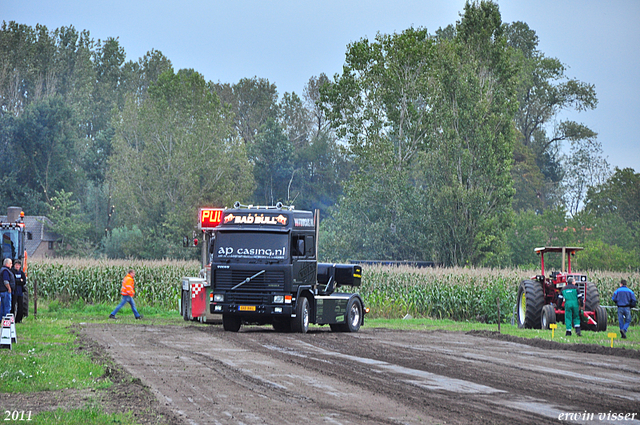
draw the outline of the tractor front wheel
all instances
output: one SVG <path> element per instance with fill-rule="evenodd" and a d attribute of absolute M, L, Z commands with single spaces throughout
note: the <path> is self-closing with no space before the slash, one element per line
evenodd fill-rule
<path fill-rule="evenodd" d="M 519 328 L 541 328 L 541 315 L 544 302 L 544 294 L 542 284 L 532 280 L 526 280 L 521 282 L 517 294 L 517 318 Z"/>
<path fill-rule="evenodd" d="M 548 326 L 556 323 L 556 317 L 555 308 L 553 304 L 543 305 L 541 317 L 541 327 L 546 330 L 551 328 Z"/>
<path fill-rule="evenodd" d="M 595 331 L 599 332 L 603 332 L 607 330 L 607 313 L 606 309 L 602 306 L 599 305 L 596 309 L 595 312 L 597 325 Z"/>

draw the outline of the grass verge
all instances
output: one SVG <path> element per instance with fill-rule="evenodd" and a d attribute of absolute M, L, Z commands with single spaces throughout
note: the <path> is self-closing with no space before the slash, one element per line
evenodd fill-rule
<path fill-rule="evenodd" d="M 50 412 L 43 412 L 35 416 L 30 423 L 34 425 L 57 425 L 61 424 L 70 425 L 84 425 L 88 424 L 103 425 L 111 424 L 132 425 L 136 425 L 136 422 L 131 413 L 117 414 L 105 414 L 101 407 L 93 405 L 89 405 L 82 409 L 65 410 L 61 408 Z"/>
<path fill-rule="evenodd" d="M 77 302 L 66 306 L 57 301 L 39 302 L 37 320 L 32 313 L 22 323 L 16 324 L 17 342 L 13 344 L 11 350 L 3 349 L 0 353 L 0 405 L 3 423 L 63 424 L 137 424 L 134 412 L 130 411 L 107 413 L 103 402 L 109 401 L 105 394 L 112 390 L 113 365 L 105 358 L 96 357 L 78 337 L 77 327 L 85 323 L 106 323 L 114 305 L 85 305 Z M 159 325 L 185 323 L 176 312 L 168 312 L 153 308 L 144 308 L 145 323 Z M 135 323 L 131 309 L 126 306 L 118 315 L 120 323 Z M 54 406 L 45 410 L 44 405 Z"/>

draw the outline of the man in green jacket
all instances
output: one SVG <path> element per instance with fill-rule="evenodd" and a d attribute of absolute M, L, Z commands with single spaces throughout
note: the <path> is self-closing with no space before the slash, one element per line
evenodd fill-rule
<path fill-rule="evenodd" d="M 578 287 L 574 284 L 574 280 L 570 277 L 567 281 L 567 284 L 562 291 L 562 294 L 565 300 L 565 314 L 566 336 L 571 336 L 572 322 L 573 324 L 577 335 L 581 337 L 580 319 L 579 310 L 580 306 L 578 298 Z"/>

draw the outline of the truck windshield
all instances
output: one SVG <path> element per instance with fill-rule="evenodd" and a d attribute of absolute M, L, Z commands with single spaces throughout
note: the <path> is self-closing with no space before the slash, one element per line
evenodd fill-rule
<path fill-rule="evenodd" d="M 1 235 L 2 237 L 1 241 L 2 259 L 9 258 L 14 259 L 14 260 L 18 258 L 17 254 L 19 249 L 19 234 L 18 230 L 0 230 Z"/>
<path fill-rule="evenodd" d="M 289 253 L 287 252 L 288 240 L 288 234 L 284 233 L 250 232 L 218 232 L 215 243 L 214 254 L 214 259 L 219 260 L 235 259 L 252 260 L 283 260 L 288 258 Z"/>

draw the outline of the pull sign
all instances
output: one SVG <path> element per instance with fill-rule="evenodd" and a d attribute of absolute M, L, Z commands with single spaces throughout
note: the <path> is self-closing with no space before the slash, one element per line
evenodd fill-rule
<path fill-rule="evenodd" d="M 200 221 L 200 229 L 214 228 L 218 226 L 222 222 L 223 214 L 223 209 L 206 208 L 202 208 L 199 215 Z"/>

